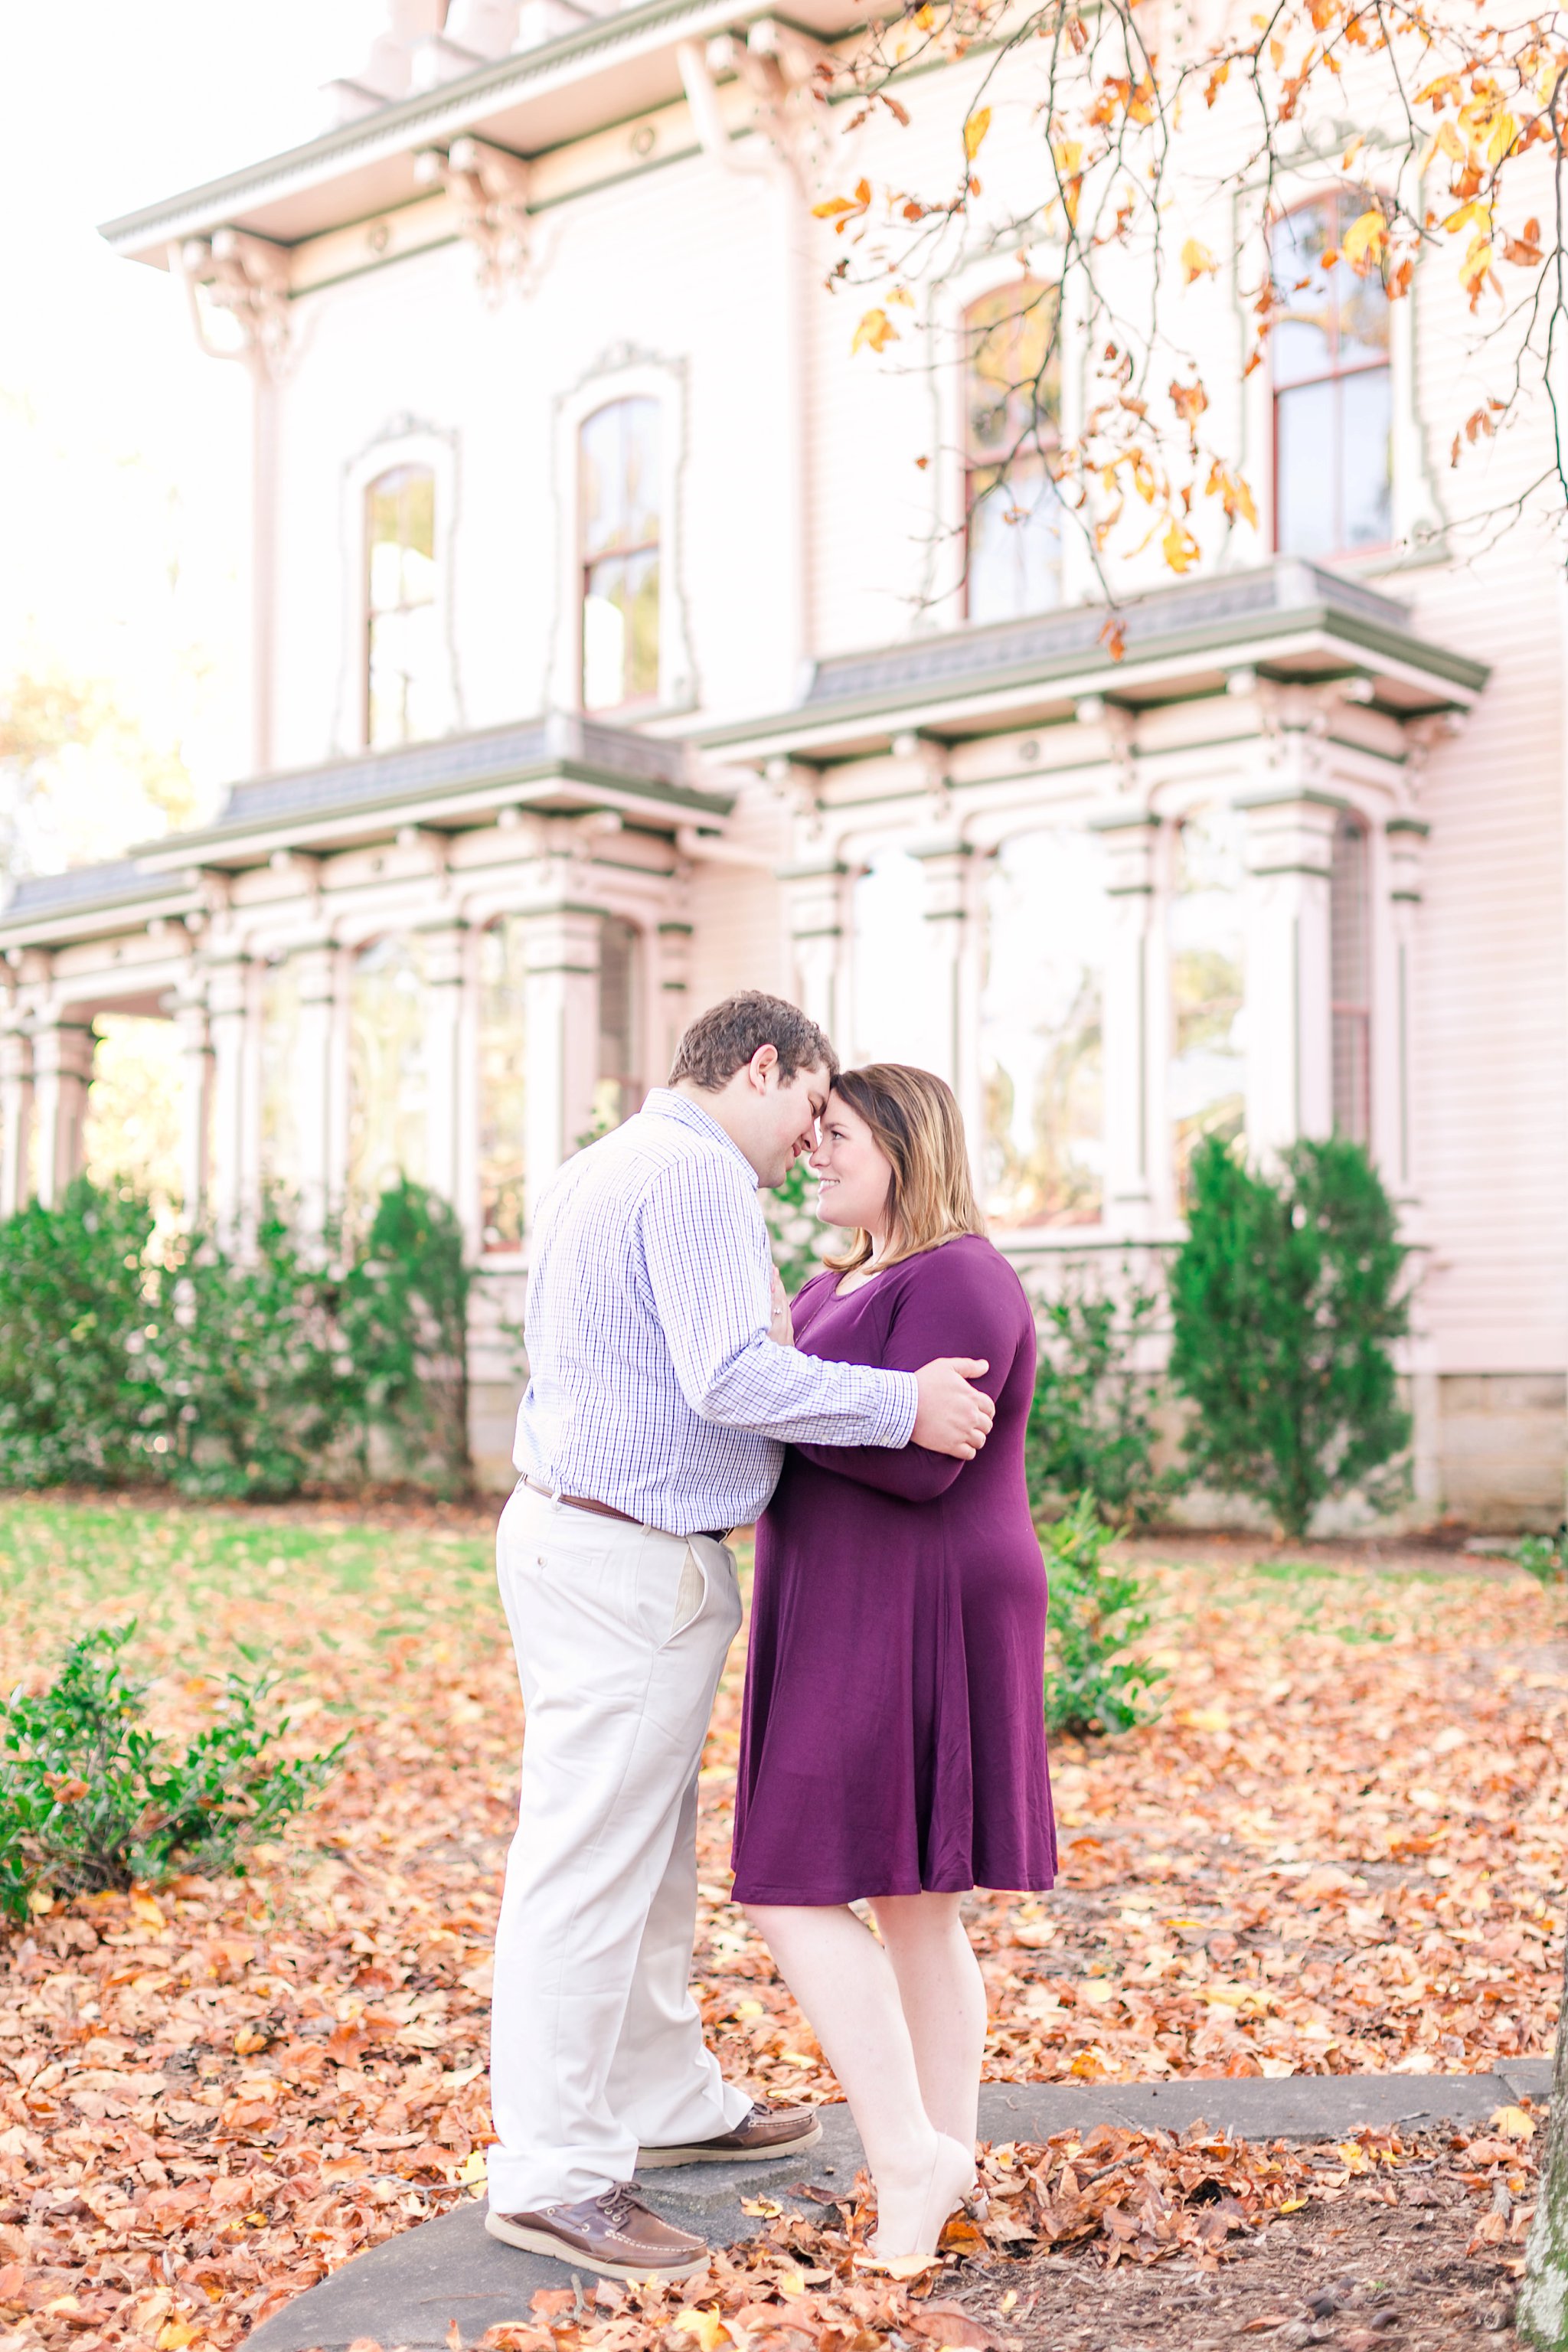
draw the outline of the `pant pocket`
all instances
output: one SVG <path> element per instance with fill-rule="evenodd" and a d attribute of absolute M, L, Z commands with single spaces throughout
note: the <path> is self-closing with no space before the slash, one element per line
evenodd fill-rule
<path fill-rule="evenodd" d="M 707 1585 L 703 1568 L 694 1547 L 689 1544 L 686 1548 L 678 1585 L 673 1619 L 668 1638 L 673 1639 L 691 1624 L 701 1612 L 707 1597 Z"/>

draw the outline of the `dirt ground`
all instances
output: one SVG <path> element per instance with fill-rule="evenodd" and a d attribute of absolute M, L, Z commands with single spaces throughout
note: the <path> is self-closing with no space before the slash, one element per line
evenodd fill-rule
<path fill-rule="evenodd" d="M 1463 2160 L 1445 2137 L 1407 2140 L 1394 2206 L 1372 2200 L 1312 2201 L 1291 2217 L 1230 2242 L 1226 2259 L 1216 2268 L 1186 2256 L 1152 2265 L 1103 2267 L 1093 2251 L 1036 2254 L 1021 2261 L 967 2265 L 938 2284 L 931 2300 L 961 2306 L 1012 2352 L 1208 2352 L 1246 2340 L 1281 2346 L 1321 2345 L 1347 2352 L 1384 2345 L 1410 2352 L 1447 2352 L 1510 2341 L 1520 2262 L 1515 2249 L 1475 2246 L 1479 2200 L 1459 2175 Z"/>

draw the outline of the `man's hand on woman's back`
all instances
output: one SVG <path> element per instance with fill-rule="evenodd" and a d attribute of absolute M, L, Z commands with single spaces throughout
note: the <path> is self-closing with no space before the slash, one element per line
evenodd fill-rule
<path fill-rule="evenodd" d="M 994 1417 L 995 1404 L 985 1392 L 971 1384 L 989 1370 L 986 1360 L 965 1358 L 943 1358 L 928 1363 L 917 1370 L 917 1412 L 910 1442 L 932 1452 L 971 1460 L 984 1444 Z"/>

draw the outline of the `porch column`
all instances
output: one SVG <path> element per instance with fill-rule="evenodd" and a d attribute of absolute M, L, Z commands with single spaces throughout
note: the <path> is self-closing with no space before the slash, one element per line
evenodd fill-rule
<path fill-rule="evenodd" d="M 539 911 L 523 918 L 528 1076 L 525 1123 L 526 1203 L 530 1228 L 543 1191 L 591 1127 L 598 1069 L 599 1031 L 598 1009 L 601 917 L 596 909 L 570 907 Z"/>
<path fill-rule="evenodd" d="M 470 935 L 467 924 L 458 919 L 423 929 L 427 1105 L 426 1177 L 430 1187 L 454 1207 L 470 1255 L 477 1255 L 480 1245 L 478 1162 L 479 1127 L 477 1020 Z"/>
<path fill-rule="evenodd" d="M 300 1210 L 305 1230 L 320 1234 L 332 1210 L 340 1204 L 341 1177 L 334 1150 L 334 1075 L 343 951 L 329 939 L 297 950 L 293 956 L 299 999 L 297 1060 L 292 1080 L 299 1155 Z"/>
<path fill-rule="evenodd" d="M 1143 809 L 1131 809 L 1090 820 L 1105 845 L 1110 919 L 1102 1013 L 1102 1055 L 1106 1155 L 1104 1214 L 1108 1225 L 1131 1236 L 1149 1234 L 1154 1215 L 1155 1184 L 1152 1161 L 1151 945 L 1155 903 L 1160 817 Z"/>
<path fill-rule="evenodd" d="M 930 957 L 924 982 L 930 991 L 929 1066 L 947 1080 L 957 1097 L 976 1166 L 983 1145 L 979 1048 L 980 995 L 980 927 L 976 918 L 977 893 L 984 863 L 966 842 L 950 842 L 928 846 L 911 844 L 911 855 L 921 861 L 925 886 L 925 940 Z"/>
<path fill-rule="evenodd" d="M 184 1221 L 188 1226 L 199 1223 L 210 1205 L 214 1057 L 207 1005 L 195 980 L 187 993 L 183 988 L 173 1016 L 179 1043 L 182 1079 L 180 1116 L 180 1160 Z"/>
<path fill-rule="evenodd" d="M 1247 1034 L 1246 1129 L 1249 1150 L 1266 1161 L 1301 1138 L 1327 1136 L 1332 1126 L 1330 896 L 1333 835 L 1342 803 L 1330 793 L 1285 790 L 1238 800 L 1247 818 L 1248 867 L 1246 978 Z"/>
<path fill-rule="evenodd" d="M 257 1197 L 259 1139 L 249 1067 L 256 1061 L 253 969 L 251 960 L 240 954 L 211 964 L 208 1003 L 213 1073 L 212 1158 L 211 1195 L 215 1221 L 220 1238 L 230 1246 L 236 1242 Z"/>
<path fill-rule="evenodd" d="M 796 995 L 800 1008 L 833 1038 L 845 1005 L 844 967 L 849 946 L 846 912 L 848 868 L 833 857 L 779 867 L 778 877 L 785 888 Z"/>
<path fill-rule="evenodd" d="M 45 1207 L 57 1207 L 81 1166 L 83 1124 L 96 1040 L 90 1025 L 76 1022 L 56 1022 L 36 1029 L 33 1043 L 35 1113 L 37 1129 L 36 1172 L 37 1197 Z"/>
<path fill-rule="evenodd" d="M 1373 1133 L 1377 1160 L 1401 1208 L 1407 1211 L 1418 1202 L 1419 1187 L 1413 1133 L 1412 1103 L 1416 929 L 1421 900 L 1421 864 L 1429 826 L 1418 818 L 1401 814 L 1385 823 L 1389 916 L 1387 957 L 1378 953 L 1377 933 L 1384 927 L 1374 924 L 1374 971 L 1384 982 L 1381 1005 L 1374 995 Z"/>
<path fill-rule="evenodd" d="M 32 1039 L 20 1026 L 12 1026 L 0 1033 L 0 1219 L 13 1216 L 27 1204 L 32 1191 L 33 1054 Z"/>
<path fill-rule="evenodd" d="M 679 1041 L 691 1017 L 689 981 L 693 927 L 689 921 L 673 919 L 658 923 L 657 934 L 657 972 L 654 1015 L 656 1064 L 648 1073 L 650 1084 L 664 1085 L 673 1064 Z"/>

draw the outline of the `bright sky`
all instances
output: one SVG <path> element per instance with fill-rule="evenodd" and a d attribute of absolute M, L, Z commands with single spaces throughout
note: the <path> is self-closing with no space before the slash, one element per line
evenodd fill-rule
<path fill-rule="evenodd" d="M 247 763 L 244 583 L 248 512 L 249 388 L 245 370 L 198 354 L 167 274 L 114 257 L 96 224 L 296 143 L 325 126 L 320 84 L 356 63 L 384 9 L 369 0 L 0 0 L 0 699 L 20 672 L 100 683 L 155 752 L 182 754 L 205 810 Z M 153 828 L 120 732 L 117 750 L 67 760 L 54 793 L 55 810 L 32 834 L 38 866 L 108 856 Z"/>

